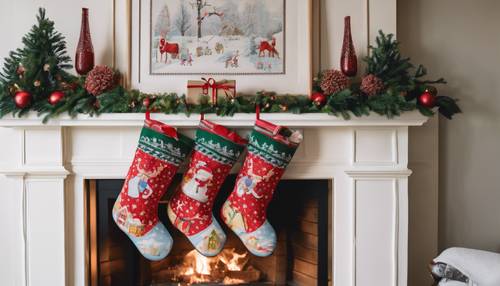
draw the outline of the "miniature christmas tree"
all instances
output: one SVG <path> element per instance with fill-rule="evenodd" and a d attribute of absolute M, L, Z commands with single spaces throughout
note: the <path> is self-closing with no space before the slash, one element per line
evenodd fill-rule
<path fill-rule="evenodd" d="M 11 52 L 8 58 L 6 58 L 3 69 L 0 73 L 0 118 L 5 115 L 11 112 L 20 116 L 32 109 L 41 112 L 45 112 L 49 110 L 62 99 L 61 95 L 61 91 L 69 87 L 69 83 L 76 79 L 64 70 L 72 67 L 70 64 L 71 59 L 67 54 L 65 40 L 61 33 L 57 32 L 54 27 L 54 22 L 46 18 L 45 9 L 40 8 L 37 18 L 37 24 L 33 26 L 29 33 L 24 36 L 22 40 L 24 47 Z M 56 100 L 49 98 L 55 91 L 59 95 Z"/>

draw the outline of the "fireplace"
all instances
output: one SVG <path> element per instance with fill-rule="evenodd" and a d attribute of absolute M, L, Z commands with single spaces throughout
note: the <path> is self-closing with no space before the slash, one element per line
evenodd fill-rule
<path fill-rule="evenodd" d="M 0 173 L 8 176 L 6 203 L 13 222 L 5 231 L 9 233 L 10 245 L 5 257 L 22 274 L 5 274 L 23 278 L 21 282 L 8 285 L 71 285 L 78 286 L 99 285 L 99 277 L 109 284 L 123 276 L 123 285 L 134 285 L 135 280 L 152 284 L 158 269 L 168 269 L 167 259 L 159 263 L 147 263 L 141 259 L 126 239 L 109 240 L 110 234 L 121 235 L 97 207 L 96 201 L 110 203 L 121 187 L 121 181 L 107 181 L 124 178 L 130 165 L 144 118 L 143 114 L 103 114 L 98 117 L 80 115 L 76 118 L 62 116 L 45 124 L 33 113 L 24 118 L 4 117 L 0 122 L 0 134 L 12 148 L 3 153 Z M 331 263 L 317 263 L 315 267 L 301 262 L 299 254 L 293 243 L 301 245 L 309 240 L 300 240 L 284 225 L 279 224 L 278 210 L 288 211 L 294 208 L 271 206 L 269 215 L 279 230 L 280 239 L 285 241 L 281 258 L 286 254 L 286 263 L 265 260 L 266 266 L 262 271 L 254 258 L 243 267 L 251 275 L 253 268 L 260 271 L 261 283 L 279 281 L 267 272 L 274 266 L 284 270 L 272 273 L 279 273 L 283 283 L 304 281 L 306 276 L 297 273 L 317 273 L 317 279 L 325 279 L 325 273 L 331 275 L 326 283 L 316 281 L 309 285 L 362 286 L 366 285 L 407 286 L 408 220 L 408 176 L 412 173 L 408 168 L 408 127 L 421 125 L 428 119 L 415 111 L 390 120 L 377 114 L 348 121 L 323 114 L 263 114 L 262 119 L 304 131 L 304 140 L 287 169 L 282 183 L 274 204 L 280 204 L 281 196 L 310 193 L 314 184 L 331 184 L 330 192 L 320 192 L 328 194 L 327 202 L 332 206 L 329 212 L 331 221 L 319 223 L 317 231 L 320 238 L 328 240 L 327 251 L 302 251 L 308 255 L 327 256 Z M 237 114 L 233 117 L 219 117 L 209 114 L 206 119 L 233 128 L 243 136 L 252 128 L 255 118 L 254 114 Z M 155 114 L 155 118 L 177 127 L 184 134 L 192 137 L 200 119 L 194 116 Z M 90 232 L 86 226 L 107 219 L 107 228 Z M 175 247 L 193 249 L 183 237 L 175 237 Z M 243 254 L 240 243 L 231 241 L 227 244 L 239 254 Z M 99 199 L 97 195 L 113 189 L 115 193 L 106 199 Z M 233 177 L 222 191 L 227 193 L 231 188 Z M 318 246 L 326 244 L 317 239 Z M 118 267 L 122 272 L 114 272 Z M 172 230 L 174 236 L 180 235 Z M 175 266 L 183 265 L 178 261 Z"/>
<path fill-rule="evenodd" d="M 247 252 L 240 240 L 226 226 L 224 230 L 229 237 L 221 254 L 213 258 L 207 258 L 199 254 L 182 234 L 171 225 L 167 218 L 166 205 L 173 190 L 168 190 L 160 203 L 159 213 L 160 219 L 168 229 L 174 239 L 174 246 L 169 256 L 162 261 L 152 262 L 143 258 L 125 234 L 121 232 L 112 219 L 111 210 L 123 184 L 123 180 L 86 180 L 86 200 L 88 247 L 88 265 L 90 286 L 119 285 L 157 285 L 161 286 L 200 285 L 288 285 L 305 286 L 328 285 L 331 280 L 331 256 L 329 243 L 331 232 L 329 219 L 332 213 L 328 202 L 330 194 L 330 180 L 286 180 L 280 183 L 268 210 L 268 216 L 278 235 L 278 245 L 276 251 L 269 257 L 263 258 L 254 256 Z M 215 204 L 215 216 L 220 221 L 218 211 L 234 185 L 236 176 L 232 175 L 225 182 Z M 179 175 L 173 185 L 174 189 L 180 179 Z"/>

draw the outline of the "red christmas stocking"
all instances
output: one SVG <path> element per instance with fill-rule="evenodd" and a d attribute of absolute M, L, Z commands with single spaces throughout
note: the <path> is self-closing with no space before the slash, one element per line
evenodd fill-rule
<path fill-rule="evenodd" d="M 239 237 L 250 252 L 257 256 L 265 257 L 271 255 L 276 245 L 276 233 L 266 218 L 266 210 L 273 196 L 276 187 L 302 139 L 302 135 L 298 132 L 263 121 L 258 120 L 254 129 L 249 138 L 248 153 L 236 181 L 236 186 L 221 210 L 222 219 Z"/>
<path fill-rule="evenodd" d="M 151 260 L 160 260 L 167 256 L 172 246 L 172 238 L 158 218 L 158 202 L 170 184 L 180 165 L 190 153 L 192 146 L 192 140 L 178 133 L 175 129 L 160 122 L 147 119 L 141 133 L 137 150 L 132 164 L 129 170 L 122 190 L 113 208 L 113 217 L 119 228 L 127 234 L 144 257 Z"/>
<path fill-rule="evenodd" d="M 213 216 L 212 211 L 214 200 L 222 184 L 229 173 L 233 165 L 239 157 L 245 146 L 246 140 L 222 126 L 203 120 L 196 133 L 195 147 L 189 167 L 184 176 L 181 184 L 168 204 L 168 216 L 173 225 L 186 235 L 195 248 L 202 254 L 206 256 L 215 256 L 222 250 L 226 237 L 222 229 Z"/>

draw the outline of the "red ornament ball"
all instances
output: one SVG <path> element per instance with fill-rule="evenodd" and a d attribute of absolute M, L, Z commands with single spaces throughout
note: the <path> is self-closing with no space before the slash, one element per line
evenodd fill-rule
<path fill-rule="evenodd" d="M 427 108 L 431 108 L 435 107 L 436 99 L 436 97 L 430 92 L 426 90 L 426 91 L 421 94 L 418 98 L 418 103 L 422 106 Z"/>
<path fill-rule="evenodd" d="M 27 107 L 31 103 L 32 99 L 32 95 L 29 92 L 25 91 L 20 91 L 16 93 L 14 97 L 14 101 L 17 107 L 22 109 Z"/>
<path fill-rule="evenodd" d="M 316 92 L 312 94 L 310 98 L 311 100 L 316 106 L 321 107 L 325 105 L 327 101 L 327 96 L 324 94 L 320 92 Z"/>
<path fill-rule="evenodd" d="M 53 91 L 55 92 L 51 93 L 48 99 L 49 103 L 54 106 L 55 105 L 59 103 L 65 96 L 65 94 L 63 92 L 59 91 Z"/>

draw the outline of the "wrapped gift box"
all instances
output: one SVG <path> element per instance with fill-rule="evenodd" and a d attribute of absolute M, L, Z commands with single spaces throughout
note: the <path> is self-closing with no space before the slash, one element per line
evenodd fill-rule
<path fill-rule="evenodd" d="M 215 106 L 219 100 L 225 98 L 234 98 L 236 95 L 236 80 L 226 80 L 216 81 L 212 78 L 206 79 L 202 78 L 202 80 L 188 80 L 186 102 L 189 104 L 199 104 L 202 97 L 208 97 L 209 102 Z"/>

